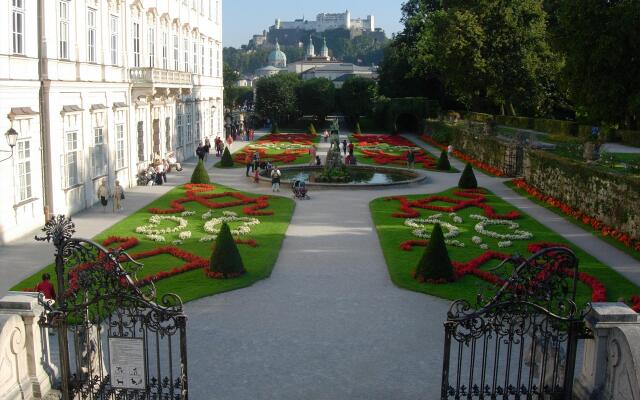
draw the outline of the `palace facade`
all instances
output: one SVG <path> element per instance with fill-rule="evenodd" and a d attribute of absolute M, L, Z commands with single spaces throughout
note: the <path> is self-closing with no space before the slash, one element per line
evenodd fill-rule
<path fill-rule="evenodd" d="M 157 157 L 165 158 L 167 153 L 174 152 L 180 160 L 191 158 L 199 142 L 223 134 L 222 37 L 221 0 L 0 0 L 0 8 L 5 16 L 4 34 L 0 36 L 0 136 L 11 127 L 18 132 L 18 139 L 11 158 L 0 163 L 0 181 L 4 183 L 3 194 L 0 198 L 0 243 L 6 243 L 42 225 L 46 214 L 73 214 L 95 204 L 97 187 L 104 178 L 111 189 L 116 179 L 126 188 L 136 184 L 136 175 Z M 9 149 L 0 137 L 0 150 Z"/>

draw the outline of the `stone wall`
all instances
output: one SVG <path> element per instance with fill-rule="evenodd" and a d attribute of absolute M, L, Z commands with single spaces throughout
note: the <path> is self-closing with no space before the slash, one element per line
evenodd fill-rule
<path fill-rule="evenodd" d="M 451 130 L 451 143 L 455 149 L 459 150 L 481 162 L 489 165 L 505 172 L 505 165 L 506 155 L 509 150 L 509 145 L 492 136 L 479 132 L 473 132 L 474 129 L 469 127 L 457 127 Z M 480 125 L 476 129 L 480 130 Z"/>
<path fill-rule="evenodd" d="M 541 192 L 557 199 L 573 208 L 598 219 L 604 223 L 630 235 L 635 239 L 640 239 L 640 181 L 631 177 L 605 172 L 589 166 L 583 163 L 556 156 L 547 152 L 531 150 L 526 153 L 524 163 L 524 176 L 527 183 L 535 187 Z"/>

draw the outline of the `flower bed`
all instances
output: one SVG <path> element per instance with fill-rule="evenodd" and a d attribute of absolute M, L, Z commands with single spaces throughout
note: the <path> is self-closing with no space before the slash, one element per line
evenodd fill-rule
<path fill-rule="evenodd" d="M 309 161 L 309 150 L 318 139 L 318 135 L 302 134 L 269 134 L 248 145 L 233 155 L 234 162 L 238 165 L 246 165 L 247 159 L 251 159 L 254 153 L 258 153 L 261 161 L 269 161 L 276 164 L 294 164 L 305 163 Z"/>
<path fill-rule="evenodd" d="M 131 257 L 144 263 L 144 267 L 138 274 L 137 284 L 142 286 L 154 283 L 160 296 L 170 292 L 178 294 L 185 301 L 248 286 L 258 280 L 268 277 L 277 259 L 281 244 L 293 211 L 294 202 L 286 198 L 270 196 L 258 196 L 234 191 L 215 185 L 195 185 L 189 184 L 174 189 L 151 204 L 109 228 L 93 240 L 107 247 L 130 251 Z M 213 240 L 215 235 L 205 229 L 207 222 L 215 221 L 207 226 L 209 230 L 215 231 L 216 219 L 231 219 L 234 238 L 247 269 L 247 273 L 239 278 L 223 280 L 209 279 L 201 269 L 208 266 L 212 251 L 212 243 L 203 243 L 200 239 L 208 237 L 207 242 Z M 42 270 L 15 286 L 14 290 L 36 287 Z M 231 197 L 233 201 L 218 204 L 215 200 L 222 197 Z M 53 265 L 44 268 L 55 279 Z M 76 272 L 69 271 L 72 278 Z"/>
<path fill-rule="evenodd" d="M 515 252 L 525 255 L 534 253 L 545 247 L 556 246 L 571 247 L 580 260 L 578 276 L 579 284 L 578 296 L 579 302 L 617 300 L 624 297 L 633 307 L 640 306 L 635 300 L 640 291 L 638 287 L 582 250 L 574 247 L 560 236 L 486 190 L 465 191 L 458 189 L 452 189 L 445 192 L 431 195 L 398 196 L 374 200 L 371 204 L 372 214 L 391 277 L 398 286 L 451 299 L 464 298 L 473 302 L 478 291 L 478 282 L 487 282 L 493 285 L 502 283 L 503 278 L 490 269 Z M 453 283 L 419 282 L 412 276 L 423 251 L 415 249 L 427 246 L 430 232 L 436 222 L 441 223 L 454 269 L 456 279 Z M 478 208 L 484 211 L 483 216 L 476 213 Z"/>
<path fill-rule="evenodd" d="M 479 169 L 488 174 L 499 177 L 504 176 L 504 174 L 501 169 L 492 166 L 475 159 L 472 157 L 458 150 L 454 149 L 452 153 L 456 157 L 466 162 L 468 162 L 478 169 Z M 421 135 L 420 139 L 442 150 L 447 150 L 448 146 L 440 143 L 434 140 L 431 136 L 427 135 Z"/>
<path fill-rule="evenodd" d="M 437 160 L 423 149 L 404 137 L 400 136 L 383 135 L 361 134 L 353 134 L 350 139 L 354 146 L 354 153 L 359 160 L 371 160 L 373 163 L 381 165 L 392 165 L 407 166 L 407 155 L 409 151 L 413 151 L 415 158 L 415 166 L 427 169 L 435 169 Z"/>
<path fill-rule="evenodd" d="M 578 210 L 574 209 L 551 196 L 545 195 L 532 186 L 528 185 L 524 179 L 520 178 L 512 180 L 513 185 L 517 188 L 522 190 L 535 199 L 571 218 L 576 220 L 585 225 L 589 226 L 595 231 L 604 237 L 608 237 L 615 241 L 620 243 L 628 249 L 636 252 L 640 252 L 640 240 L 635 240 L 628 234 L 605 224 L 601 221 Z"/>

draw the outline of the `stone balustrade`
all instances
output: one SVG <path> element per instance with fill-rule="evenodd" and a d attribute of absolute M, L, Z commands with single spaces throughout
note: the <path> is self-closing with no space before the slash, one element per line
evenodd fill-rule
<path fill-rule="evenodd" d="M 9 400 L 20 399 L 37 399 L 44 398 L 50 391 L 57 372 L 56 367 L 52 364 L 50 356 L 49 337 L 47 330 L 39 326 L 38 322 L 43 310 L 42 306 L 38 304 L 38 293 L 9 292 L 7 296 L 0 299 L 0 398 Z"/>
<path fill-rule="evenodd" d="M 171 87 L 191 87 L 193 84 L 193 78 L 191 73 L 179 71 L 154 68 L 130 68 L 129 73 L 130 79 L 134 86 L 139 85 L 147 86 L 164 85 L 168 85 Z"/>
<path fill-rule="evenodd" d="M 585 341 L 585 346 L 582 372 L 578 376 L 574 386 L 574 399 L 579 400 L 640 400 L 640 320 L 638 314 L 622 303 L 595 303 L 586 320 L 588 326 L 593 332 L 595 338 Z"/>

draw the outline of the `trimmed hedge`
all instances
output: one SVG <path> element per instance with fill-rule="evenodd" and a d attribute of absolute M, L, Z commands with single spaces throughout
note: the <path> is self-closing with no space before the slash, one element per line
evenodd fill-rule
<path fill-rule="evenodd" d="M 478 187 L 477 180 L 473 171 L 472 165 L 469 163 L 467 163 L 463 171 L 458 184 L 458 187 L 464 189 L 475 189 Z"/>
<path fill-rule="evenodd" d="M 242 259 L 236 244 L 231 234 L 228 224 L 224 222 L 221 227 L 220 232 L 215 242 L 213 251 L 210 260 L 208 271 L 208 275 L 213 278 L 220 278 L 225 279 L 237 277 L 245 273 L 245 270 Z"/>
<path fill-rule="evenodd" d="M 198 160 L 198 162 L 192 174 L 191 178 L 190 183 L 195 184 L 209 184 L 210 180 L 209 175 L 206 169 L 202 160 Z"/>
<path fill-rule="evenodd" d="M 223 154 L 221 158 L 220 165 L 223 167 L 232 167 L 234 166 L 234 162 L 228 147 L 225 147 Z"/>
<path fill-rule="evenodd" d="M 621 140 L 623 144 L 638 147 L 640 147 L 640 131 L 624 130 L 618 130 L 617 132 L 620 136 Z"/>
<path fill-rule="evenodd" d="M 448 158 L 448 154 L 446 150 L 442 150 L 439 158 L 437 162 L 436 167 L 437 170 L 448 171 L 451 167 L 450 162 Z"/>
<path fill-rule="evenodd" d="M 466 114 L 466 119 L 477 122 L 486 123 L 490 123 L 494 122 L 494 116 L 491 114 L 482 113 L 474 112 L 470 112 Z"/>
<path fill-rule="evenodd" d="M 494 117 L 496 124 L 508 126 L 517 128 L 522 129 L 534 129 L 533 119 L 525 117 L 508 116 L 497 115 Z"/>
<path fill-rule="evenodd" d="M 453 268 L 446 246 L 444 237 L 440 223 L 436 223 L 434 227 L 427 247 L 416 268 L 415 277 L 419 282 L 432 281 L 438 282 L 445 281 L 450 282 L 454 280 Z"/>

